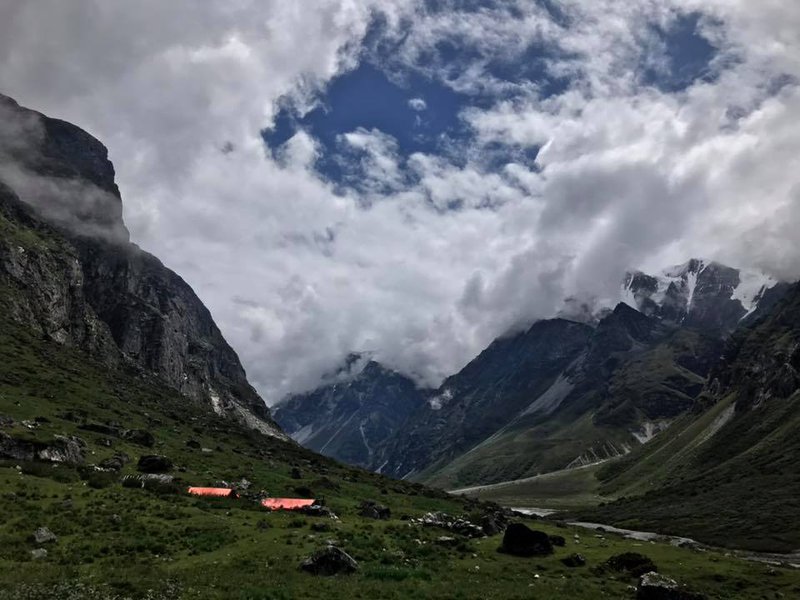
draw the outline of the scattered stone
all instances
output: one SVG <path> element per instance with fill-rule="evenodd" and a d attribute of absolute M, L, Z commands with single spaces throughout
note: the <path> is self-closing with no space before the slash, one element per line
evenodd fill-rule
<path fill-rule="evenodd" d="M 30 553 L 33 560 L 40 560 L 46 558 L 48 554 L 47 550 L 43 548 L 38 548 L 30 551 Z"/>
<path fill-rule="evenodd" d="M 436 544 L 441 546 L 448 547 L 454 547 L 459 544 L 459 540 L 456 538 L 448 536 L 439 536 L 435 541 Z"/>
<path fill-rule="evenodd" d="M 40 544 L 56 542 L 58 538 L 55 534 L 46 527 L 41 527 L 36 529 L 33 535 L 34 541 L 38 544 Z"/>
<path fill-rule="evenodd" d="M 8 416 L 4 415 L 0 415 L 0 427 L 13 427 L 15 423 L 14 419 Z"/>
<path fill-rule="evenodd" d="M 522 557 L 549 555 L 553 553 L 553 546 L 549 536 L 545 533 L 537 530 L 532 530 L 522 523 L 511 523 L 506 530 L 499 551 L 509 554 Z"/>
<path fill-rule="evenodd" d="M 202 449 L 201 447 L 201 452 L 204 453 L 212 453 L 213 451 L 213 449 L 204 447 Z"/>
<path fill-rule="evenodd" d="M 465 519 L 455 517 L 443 512 L 431 512 L 424 515 L 419 519 L 411 521 L 428 527 L 437 527 L 471 538 L 477 538 L 486 536 L 483 529 L 479 526 Z"/>
<path fill-rule="evenodd" d="M 371 500 L 361 501 L 359 515 L 366 518 L 381 520 L 387 520 L 391 518 L 391 512 L 390 508 Z"/>
<path fill-rule="evenodd" d="M 351 556 L 341 549 L 335 546 L 328 546 L 317 551 L 311 556 L 301 563 L 300 569 L 314 575 L 323 576 L 331 576 L 341 574 L 350 574 L 358 571 L 358 564 Z"/>
<path fill-rule="evenodd" d="M 122 438 L 126 440 L 141 446 L 151 448 L 155 445 L 155 439 L 152 433 L 146 430 L 138 429 L 134 429 L 130 430 L 127 430 L 122 433 Z"/>
<path fill-rule="evenodd" d="M 613 556 L 606 561 L 605 566 L 612 570 L 620 572 L 625 572 L 634 577 L 639 577 L 649 572 L 657 572 L 658 570 L 656 566 L 649 557 L 638 553 L 628 552 Z"/>
<path fill-rule="evenodd" d="M 706 600 L 706 596 L 688 590 L 683 586 L 679 585 L 676 581 L 655 572 L 648 572 L 641 576 L 637 593 L 636 600 Z"/>
<path fill-rule="evenodd" d="M 302 471 L 297 467 L 292 467 L 290 475 L 292 479 L 302 479 Z"/>
<path fill-rule="evenodd" d="M 171 460 L 165 456 L 161 455 L 145 455 L 139 458 L 137 466 L 137 470 L 144 473 L 164 473 L 173 469 L 173 464 Z"/>
<path fill-rule="evenodd" d="M 111 523 L 115 524 L 116 525 L 121 524 L 122 520 L 121 516 L 117 514 L 112 514 L 110 518 Z"/>
<path fill-rule="evenodd" d="M 113 445 L 113 440 L 109 438 L 99 438 L 97 441 L 98 445 L 106 447 L 112 447 Z"/>
<path fill-rule="evenodd" d="M 328 517 L 334 519 L 338 518 L 330 509 L 320 504 L 316 504 L 302 508 L 299 512 L 307 516 L 318 517 Z"/>
<path fill-rule="evenodd" d="M 566 539 L 562 536 L 556 535 L 550 535 L 549 538 L 553 546 L 561 547 L 565 547 L 566 543 Z"/>
<path fill-rule="evenodd" d="M 578 553 L 575 553 L 561 559 L 561 561 L 566 567 L 573 568 L 581 567 L 586 565 L 586 559 L 583 555 Z"/>

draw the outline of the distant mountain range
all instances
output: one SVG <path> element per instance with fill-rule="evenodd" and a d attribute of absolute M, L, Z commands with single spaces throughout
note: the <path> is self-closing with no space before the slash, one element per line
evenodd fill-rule
<path fill-rule="evenodd" d="M 591 319 L 557 318 L 535 322 L 527 331 L 497 339 L 463 369 L 434 390 L 418 390 L 410 379 L 371 361 L 350 380 L 329 384 L 309 393 L 285 399 L 275 410 L 276 419 L 295 440 L 325 454 L 396 477 L 415 479 L 450 488 L 484 484 L 589 464 L 627 454 L 650 440 L 693 406 L 731 333 L 770 311 L 790 287 L 760 272 L 739 270 L 714 262 L 694 259 L 654 275 L 631 271 L 623 277 L 618 305 L 612 310 L 594 310 Z"/>

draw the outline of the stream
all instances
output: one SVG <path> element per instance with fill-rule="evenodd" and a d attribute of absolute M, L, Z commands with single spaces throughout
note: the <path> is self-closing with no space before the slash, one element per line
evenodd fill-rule
<path fill-rule="evenodd" d="M 667 542 L 675 546 L 690 546 L 702 550 L 710 550 L 719 552 L 745 560 L 755 561 L 778 566 L 789 566 L 795 568 L 800 568 L 800 551 L 793 552 L 788 554 L 770 553 L 741 550 L 735 550 L 707 545 L 690 538 L 626 529 L 603 524 L 575 521 L 566 523 L 571 526 L 607 533 L 617 534 L 625 538 L 645 542 Z M 559 511 L 551 509 L 530 507 L 507 507 L 522 514 L 548 518 Z"/>

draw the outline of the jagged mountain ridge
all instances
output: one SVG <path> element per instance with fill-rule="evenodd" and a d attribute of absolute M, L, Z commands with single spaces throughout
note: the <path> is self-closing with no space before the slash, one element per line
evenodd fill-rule
<path fill-rule="evenodd" d="M 412 379 L 386 368 L 376 361 L 354 353 L 347 360 L 345 366 L 332 376 L 333 382 L 308 393 L 289 396 L 273 408 L 273 416 L 280 426 L 296 441 L 315 451 L 353 465 L 368 467 L 376 461 L 374 449 L 395 431 L 417 409 L 426 401 L 428 390 L 420 390 Z"/>
<path fill-rule="evenodd" d="M 621 300 L 645 314 L 673 323 L 705 330 L 718 331 L 725 335 L 729 334 L 738 327 L 740 323 L 773 305 L 785 290 L 785 285 L 767 274 L 752 269 L 742 270 L 729 267 L 716 262 L 693 258 L 685 263 L 668 268 L 655 275 L 650 275 L 639 271 L 627 272 L 622 285 Z"/>
<path fill-rule="evenodd" d="M 190 399 L 210 404 L 218 414 L 230 416 L 268 434 L 283 437 L 264 403 L 249 383 L 237 355 L 224 339 L 206 307 L 183 280 L 154 257 L 132 244 L 122 218 L 121 199 L 106 148 L 97 140 L 74 125 L 25 109 L 9 98 L 0 95 L 0 229 L 0 280 L 5 308 L 14 319 L 53 341 L 85 350 L 110 365 L 130 364 L 154 374 Z"/>
<path fill-rule="evenodd" d="M 582 324 L 583 341 L 575 346 L 569 360 L 542 379 L 525 368 L 514 371 L 513 378 L 531 385 L 502 416 L 493 408 L 510 398 L 489 379 L 472 379 L 469 389 L 451 399 L 456 410 L 448 411 L 443 407 L 434 417 L 421 409 L 387 444 L 387 455 L 396 456 L 402 467 L 391 474 L 402 477 L 411 457 L 415 458 L 413 477 L 450 488 L 508 480 L 586 464 L 624 454 L 651 437 L 692 404 L 693 398 L 701 391 L 704 378 L 721 346 L 715 338 L 668 324 L 621 304 L 594 329 Z M 472 409 L 471 404 L 486 404 L 488 413 L 497 418 L 476 437 L 468 438 L 458 453 L 448 453 L 449 440 L 459 436 L 463 428 L 459 420 Z M 543 336 L 534 342 L 545 347 L 557 345 L 560 339 Z M 433 447 L 427 453 L 419 452 L 424 439 L 433 439 Z M 547 320 L 528 332 L 542 332 Z"/>
<path fill-rule="evenodd" d="M 741 328 L 729 339 L 722 357 L 710 373 L 705 389 L 691 408 L 659 438 L 599 472 L 602 493 L 622 499 L 586 512 L 583 517 L 648 529 L 669 530 L 674 533 L 696 536 L 711 543 L 734 542 L 745 548 L 780 547 L 784 552 L 797 549 L 800 533 L 794 525 L 800 516 L 797 500 L 800 484 L 798 429 L 800 425 L 800 285 L 795 284 L 767 315 Z"/>

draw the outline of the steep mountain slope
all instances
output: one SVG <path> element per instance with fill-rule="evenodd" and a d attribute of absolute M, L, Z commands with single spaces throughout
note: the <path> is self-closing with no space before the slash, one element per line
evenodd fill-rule
<path fill-rule="evenodd" d="M 734 544 L 749 548 L 779 548 L 788 550 L 800 547 L 800 506 L 796 503 L 800 490 L 800 445 L 797 435 L 800 424 L 800 287 L 794 286 L 767 316 L 736 333 L 728 344 L 722 361 L 713 371 L 706 389 L 690 413 L 686 414 L 653 443 L 600 471 L 603 493 L 625 498 L 592 511 L 589 517 L 690 535 L 711 542 Z"/>
<path fill-rule="evenodd" d="M 578 358 L 593 330 L 588 326 L 564 320 L 539 321 L 523 333 L 495 341 L 459 373 L 447 379 L 432 398 L 406 422 L 396 436 L 382 445 L 372 467 L 383 467 L 381 472 L 397 477 L 417 476 L 433 465 L 444 465 L 484 440 L 506 424 L 556 383 L 561 372 Z"/>
<path fill-rule="evenodd" d="M 785 285 L 758 271 L 734 269 L 716 262 L 692 258 L 687 263 L 669 268 L 654 276 L 637 271 L 626 275 L 622 288 L 622 301 L 648 315 L 684 326 L 730 334 L 745 319 L 761 309 L 768 309 L 786 289 Z"/>
<path fill-rule="evenodd" d="M 291 396 L 273 408 L 274 418 L 287 434 L 308 448 L 350 464 L 366 467 L 374 461 L 374 448 L 394 433 L 407 417 L 425 402 L 425 393 L 410 379 L 398 373 L 387 369 L 366 357 L 351 354 L 345 367 L 332 377 L 335 382 L 305 394 Z"/>
<path fill-rule="evenodd" d="M 717 339 L 698 332 L 672 327 L 621 304 L 610 315 L 602 320 L 575 361 L 543 393 L 529 398 L 530 404 L 482 442 L 447 465 L 425 472 L 423 480 L 448 487 L 460 487 L 520 478 L 551 471 L 582 466 L 626 454 L 639 445 L 646 442 L 692 405 L 694 397 L 702 390 L 704 378 L 721 348 Z"/>
<path fill-rule="evenodd" d="M 0 259 L 0 287 L 5 311 L 20 323 L 61 344 L 83 349 L 111 366 L 127 362 L 157 376 L 189 398 L 205 401 L 220 415 L 228 415 L 266 433 L 282 436 L 260 397 L 248 383 L 238 357 L 224 339 L 207 309 L 183 280 L 156 259 L 129 242 L 113 168 L 102 144 L 75 126 L 22 108 L 9 98 L 0 96 Z"/>

